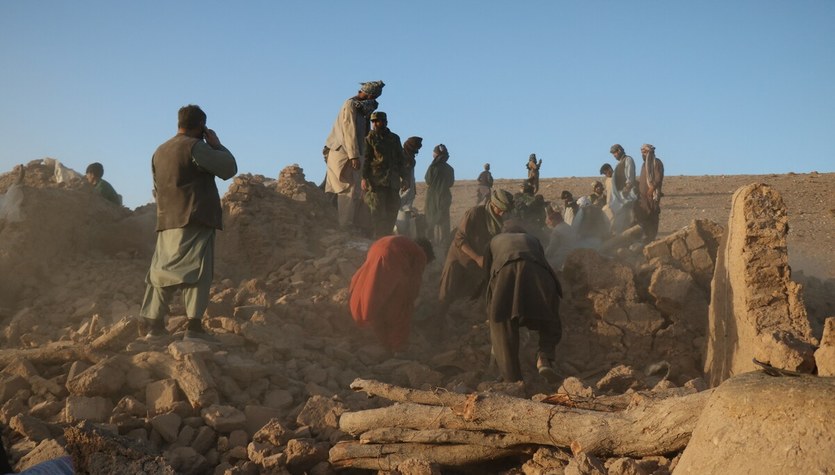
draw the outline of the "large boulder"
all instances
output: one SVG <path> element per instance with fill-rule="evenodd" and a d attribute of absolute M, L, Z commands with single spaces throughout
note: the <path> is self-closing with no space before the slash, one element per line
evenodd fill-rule
<path fill-rule="evenodd" d="M 711 396 L 697 423 L 690 440 L 674 471 L 674 475 L 714 473 L 745 473 L 772 474 L 829 473 L 835 465 L 835 427 L 830 421 L 835 409 L 835 379 L 809 376 L 791 377 L 773 377 L 761 372 L 752 372 L 731 378 L 719 386 Z"/>

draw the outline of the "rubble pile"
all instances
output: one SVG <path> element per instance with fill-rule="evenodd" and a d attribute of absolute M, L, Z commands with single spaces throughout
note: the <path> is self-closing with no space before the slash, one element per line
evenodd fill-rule
<path fill-rule="evenodd" d="M 363 261 L 370 242 L 337 229 L 334 208 L 298 166 L 286 167 L 275 181 L 258 175 L 235 176 L 223 199 L 224 230 L 217 234 L 215 281 L 204 323 L 222 343 L 216 347 L 181 341 L 186 319 L 181 305 L 175 304 L 166 326 L 171 336 L 163 345 L 142 341 L 138 314 L 155 237 L 155 211 L 152 204 L 133 211 L 105 202 L 82 188 L 62 187 L 44 162 L 25 165 L 23 184 L 18 171 L 0 176 L 0 183 L 22 190 L 21 221 L 0 220 L 0 278 L 2 333 L 0 355 L 0 419 L 5 443 L 17 470 L 67 452 L 94 473 L 107 467 L 126 467 L 124 473 L 189 473 L 335 473 L 328 451 L 336 444 L 354 437 L 339 427 L 342 414 L 390 406 L 385 398 L 369 398 L 349 388 L 357 378 L 374 379 L 403 387 L 461 395 L 483 390 L 537 401 L 552 393 L 573 399 L 615 397 L 638 391 L 701 391 L 707 386 L 700 376 L 710 295 L 709 284 L 723 228 L 701 220 L 625 259 L 606 257 L 587 249 L 570 254 L 560 278 L 566 295 L 562 307 L 563 339 L 558 348 L 558 368 L 567 379 L 557 388 L 537 377 L 530 334 L 522 334 L 525 384 L 498 383 L 489 362 L 490 344 L 482 304 L 462 301 L 451 309 L 450 333 L 440 340 L 428 338 L 444 253 L 426 269 L 408 350 L 392 355 L 376 342 L 371 332 L 354 327 L 346 306 L 350 278 Z M 517 463 L 524 474 L 546 473 L 555 467 L 599 465 L 613 474 L 653 468 L 656 473 L 668 473 L 676 461 L 667 454 L 601 459 L 580 449 L 574 454 L 542 446 Z M 409 459 L 400 464 L 401 473 L 430 473 L 438 467 L 423 460 Z"/>

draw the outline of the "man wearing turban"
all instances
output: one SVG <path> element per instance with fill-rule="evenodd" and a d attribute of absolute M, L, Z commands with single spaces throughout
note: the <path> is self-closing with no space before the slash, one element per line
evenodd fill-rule
<path fill-rule="evenodd" d="M 638 182 L 639 195 L 637 205 L 634 209 L 635 219 L 642 229 L 644 234 L 644 242 L 649 243 L 657 237 L 660 214 L 660 201 L 662 194 L 661 190 L 664 176 L 664 166 L 661 160 L 655 156 L 655 147 L 650 144 L 643 144 L 641 148 L 643 163 Z"/>
<path fill-rule="evenodd" d="M 361 83 L 357 95 L 346 100 L 341 107 L 325 145 L 328 149 L 325 192 L 337 194 L 337 202 L 339 225 L 343 227 L 354 225 L 354 220 L 357 209 L 361 204 L 360 195 L 360 171 L 364 155 L 365 139 L 370 127 L 370 114 L 379 107 L 376 100 L 380 95 L 385 84 L 381 81 Z"/>
<path fill-rule="evenodd" d="M 427 186 L 425 198 L 425 211 L 428 236 L 435 245 L 447 245 L 450 232 L 450 209 L 452 202 L 451 188 L 455 183 L 454 168 L 448 163 L 449 155 L 447 147 L 443 144 L 438 144 L 433 151 L 433 161 L 429 166 L 424 178 Z"/>
<path fill-rule="evenodd" d="M 440 285 L 438 319 L 435 330 L 441 332 L 446 324 L 446 314 L 453 301 L 461 299 L 477 299 L 483 294 L 486 272 L 484 267 L 486 255 L 491 238 L 502 231 L 504 216 L 513 209 L 513 195 L 508 191 L 499 189 L 493 191 L 489 201 L 484 205 L 478 205 L 468 210 L 455 230 L 442 273 Z"/>

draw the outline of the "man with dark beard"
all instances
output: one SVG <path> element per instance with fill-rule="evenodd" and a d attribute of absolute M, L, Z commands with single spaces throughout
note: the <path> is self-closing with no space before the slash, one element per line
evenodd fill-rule
<path fill-rule="evenodd" d="M 393 233 L 394 226 L 400 205 L 400 192 L 408 189 L 409 183 L 405 168 L 405 160 L 400 138 L 388 128 L 387 115 L 383 112 L 373 112 L 370 117 L 374 128 L 367 136 L 365 142 L 365 159 L 362 169 L 362 177 L 361 186 L 371 213 L 374 238 L 379 238 Z"/>
<path fill-rule="evenodd" d="M 237 174 L 237 164 L 234 156 L 222 144 L 214 131 L 206 127 L 206 115 L 196 104 L 181 107 L 178 113 L 178 131 L 176 135 L 158 147 L 152 158 L 152 170 L 157 208 L 157 237 L 155 250 L 146 279 L 147 286 L 140 313 L 149 324 L 148 340 L 166 336 L 165 320 L 176 291 L 181 290 L 188 320 L 184 340 L 198 339 L 214 343 L 214 338 L 203 329 L 201 320 L 209 301 L 209 293 L 213 277 L 215 231 L 222 228 L 222 208 L 214 177 L 226 180 Z"/>

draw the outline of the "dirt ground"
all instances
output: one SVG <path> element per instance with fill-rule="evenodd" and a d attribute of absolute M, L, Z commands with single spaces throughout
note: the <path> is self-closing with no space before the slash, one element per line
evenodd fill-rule
<path fill-rule="evenodd" d="M 794 272 L 800 272 L 826 280 L 835 278 L 835 193 L 835 173 L 813 173 L 806 174 L 738 175 L 671 176 L 665 178 L 659 237 L 663 237 L 684 227 L 695 219 L 708 219 L 726 227 L 731 204 L 732 195 L 739 188 L 750 183 L 765 183 L 777 189 L 782 195 L 789 212 L 790 231 L 788 241 L 790 263 Z M 567 178 L 540 178 L 540 192 L 546 200 L 559 202 L 561 190 L 568 190 L 576 197 L 591 193 L 591 183 L 600 177 L 571 177 Z M 476 202 L 476 183 L 471 180 L 459 180 L 453 188 L 453 207 L 451 211 L 452 222 L 457 223 L 466 210 Z M 516 193 L 524 179 L 497 179 L 494 186 Z M 419 182 L 416 206 L 423 209 L 425 187 Z"/>
<path fill-rule="evenodd" d="M 378 403 L 348 389 L 354 378 L 370 378 L 413 388 L 437 387 L 456 392 L 501 390 L 523 397 L 554 392 L 554 388 L 535 374 L 534 351 L 522 352 L 525 386 L 502 386 L 489 362 L 490 345 L 481 307 L 461 301 L 451 309 L 451 332 L 440 340 L 431 337 L 429 318 L 435 306 L 443 255 L 428 268 L 417 307 L 410 347 L 393 356 L 375 344 L 369 329 L 356 329 L 347 310 L 348 285 L 356 268 L 363 262 L 369 241 L 335 228 L 335 214 L 324 194 L 293 165 L 282 170 L 276 179 L 243 174 L 219 185 L 224 201 L 224 230 L 218 234 L 215 277 L 206 323 L 223 342 L 224 349 L 205 358 L 220 403 L 243 411 L 247 405 L 268 408 L 289 428 L 301 431 L 308 423 L 301 417 L 310 401 L 341 405 L 350 410 L 363 410 Z M 0 323 L 0 351 L 19 359 L 18 351 L 35 351 L 55 343 L 84 345 L 138 313 L 153 247 L 155 212 L 151 204 L 133 210 L 109 205 L 80 185 L 55 183 L 50 165 L 36 162 L 28 164 L 22 188 L 8 194 L 10 186 L 21 178 L 17 173 L 0 174 L 0 269 Z M 807 306 L 819 339 L 824 317 L 835 315 L 832 293 L 834 279 L 835 173 L 774 175 L 666 177 L 659 238 L 678 233 L 698 218 L 727 226 L 733 192 L 750 183 L 767 183 L 781 193 L 789 213 L 788 252 L 794 278 L 805 285 Z M 564 318 L 566 336 L 558 368 L 567 378 L 562 389 L 579 394 L 623 392 L 615 383 L 626 372 L 634 380 L 645 364 L 655 336 L 691 360 L 690 367 L 673 361 L 667 382 L 685 387 L 702 387 L 695 377 L 704 330 L 686 327 L 685 316 L 701 321 L 707 314 L 707 294 L 695 288 L 697 304 L 689 313 L 662 316 L 647 297 L 648 277 L 621 264 L 629 278 L 609 282 L 618 289 L 633 288 L 631 300 L 611 301 L 647 316 L 652 332 L 627 336 L 634 345 L 623 345 L 618 323 L 628 332 L 635 330 L 611 313 L 598 314 L 590 299 L 568 288 Z M 100 362 L 94 361 L 36 361 L 31 382 L 15 379 L 23 389 L 8 386 L 8 401 L 0 402 L 0 423 L 7 423 L 17 414 L 31 414 L 54 430 L 70 421 L 64 407 L 72 405 L 68 383 L 80 368 Z M 219 430 L 212 443 L 193 454 L 194 474 L 253 463 L 239 453 L 254 434 L 244 434 L 242 446 L 230 447 L 231 432 Z M 171 376 L 152 368 L 149 374 L 134 372 L 120 385 L 105 394 L 114 408 L 126 396 L 152 405 L 144 387 Z M 151 444 L 174 464 L 176 444 L 165 443 L 151 427 L 148 417 L 132 415 L 116 429 Z M 595 177 L 541 178 L 540 192 L 547 201 L 557 201 L 562 189 L 579 196 L 589 193 Z M 475 204 L 476 181 L 460 179 L 453 189 L 452 224 L 458 223 L 466 210 Z M 124 357 L 151 354 L 173 360 L 170 354 L 133 337 L 106 358 L 116 364 Z M 4 436 L 18 467 L 35 446 L 23 429 L 5 429 Z M 172 342 L 182 333 L 185 309 L 175 304 L 168 325 Z M 205 428 L 199 413 L 180 397 L 176 402 L 183 417 Z M 496 179 L 495 187 L 517 192 L 523 179 Z M 331 445 L 331 426 L 314 434 L 319 443 Z M 52 393 L 42 393 L 37 378 L 53 380 Z M 425 185 L 419 182 L 415 206 L 423 209 Z M 593 252 L 579 258 L 597 275 Z M 98 396 L 97 388 L 86 388 L 71 395 Z M 648 377 L 636 382 L 649 389 L 659 382 Z M 530 335 L 523 333 L 523 347 L 532 347 Z M 328 469 L 325 450 L 316 461 Z M 310 440 L 312 435 L 299 431 L 298 439 Z M 180 431 L 187 434 L 196 428 L 184 424 Z M 290 454 L 283 445 L 270 450 Z"/>

